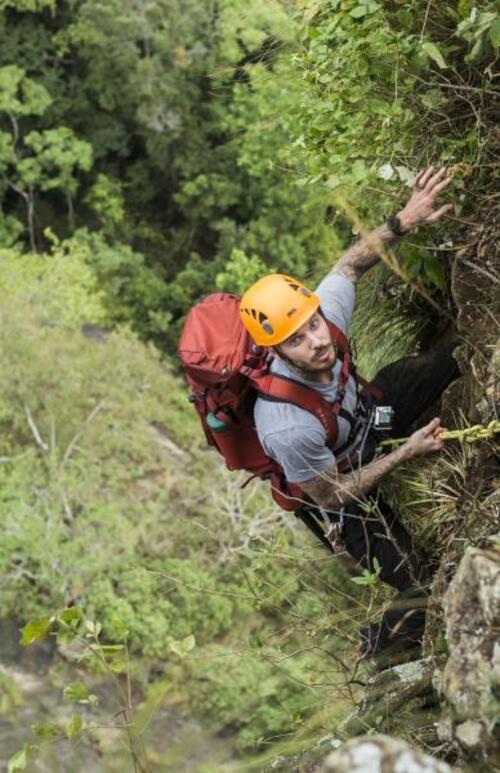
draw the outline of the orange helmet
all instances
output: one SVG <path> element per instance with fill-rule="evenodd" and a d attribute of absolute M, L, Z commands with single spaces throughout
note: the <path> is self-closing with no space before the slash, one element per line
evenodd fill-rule
<path fill-rule="evenodd" d="M 241 299 L 240 310 L 242 322 L 256 344 L 260 346 L 274 346 L 281 343 L 295 332 L 305 322 L 310 318 L 319 307 L 320 302 L 318 296 L 310 291 L 299 281 L 289 276 L 281 274 L 271 274 L 260 279 L 245 292 Z"/>

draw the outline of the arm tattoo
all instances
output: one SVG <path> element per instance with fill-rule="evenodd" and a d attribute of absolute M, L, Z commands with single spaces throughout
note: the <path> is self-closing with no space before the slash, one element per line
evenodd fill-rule
<path fill-rule="evenodd" d="M 345 276 L 355 283 L 359 280 L 364 273 L 378 262 L 380 258 L 380 253 L 397 241 L 398 237 L 384 224 L 370 233 L 365 237 L 356 242 L 350 249 L 346 251 L 332 269 L 332 273 L 337 273 Z"/>
<path fill-rule="evenodd" d="M 336 468 L 316 476 L 310 480 L 299 484 L 303 491 L 314 499 L 317 504 L 327 510 L 336 510 L 352 501 L 359 501 L 363 496 L 376 486 L 380 479 L 386 475 L 402 462 L 407 461 L 410 457 L 408 450 L 404 445 L 394 451 L 349 474 L 339 474 Z"/>

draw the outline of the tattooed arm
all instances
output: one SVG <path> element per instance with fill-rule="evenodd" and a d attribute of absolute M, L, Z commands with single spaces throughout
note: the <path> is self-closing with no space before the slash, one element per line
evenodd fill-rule
<path fill-rule="evenodd" d="M 439 439 L 439 433 L 443 431 L 438 418 L 434 418 L 429 424 L 413 433 L 405 443 L 394 451 L 349 474 L 339 474 L 336 468 L 331 471 L 320 474 L 308 481 L 300 483 L 300 487 L 319 505 L 327 510 L 336 510 L 352 501 L 357 501 L 376 486 L 381 479 L 399 465 L 415 456 L 439 451 L 443 445 L 443 441 Z"/>
<path fill-rule="evenodd" d="M 437 221 L 445 214 L 453 209 L 453 205 L 449 204 L 434 210 L 435 201 L 439 193 L 451 180 L 444 167 L 434 174 L 432 166 L 425 170 L 421 170 L 417 175 L 414 182 L 414 191 L 407 204 L 397 215 L 402 230 L 406 232 L 423 223 L 432 223 Z M 397 241 L 399 237 L 384 224 L 356 243 L 343 255 L 333 268 L 331 272 L 342 274 L 356 283 L 366 271 L 377 263 L 381 253 Z"/>

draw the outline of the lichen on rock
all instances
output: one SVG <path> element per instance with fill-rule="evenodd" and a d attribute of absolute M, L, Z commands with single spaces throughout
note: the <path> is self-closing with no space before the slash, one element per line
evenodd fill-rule
<path fill-rule="evenodd" d="M 429 657 L 388 668 L 370 678 L 366 685 L 364 697 L 357 707 L 352 711 L 340 725 L 339 729 L 346 737 L 366 732 L 371 728 L 390 730 L 391 720 L 402 709 L 411 706 L 417 710 L 421 704 L 427 704 L 432 703 L 433 688 L 432 683 L 435 661 Z"/>
<path fill-rule="evenodd" d="M 498 630 L 500 623 L 500 551 L 493 549 L 468 548 L 444 597 L 443 605 L 449 653 L 449 657 L 442 671 L 436 675 L 435 684 L 445 699 L 449 713 L 439 724 L 438 733 L 443 740 L 452 741 L 471 755 L 482 756 L 500 751 L 498 740 L 494 736 L 494 727 L 500 712 L 497 692 L 500 681 L 500 648 L 498 640 Z"/>
<path fill-rule="evenodd" d="M 414 748 L 404 741 L 384 735 L 372 735 L 357 738 L 345 743 L 340 749 L 333 752 L 327 757 L 320 769 L 320 773 L 327 773 L 331 771 L 338 773 L 451 773 L 451 769 L 447 764 L 432 757 Z"/>

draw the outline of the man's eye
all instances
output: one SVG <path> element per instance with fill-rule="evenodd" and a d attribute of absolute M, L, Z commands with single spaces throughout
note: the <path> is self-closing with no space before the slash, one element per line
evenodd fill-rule
<path fill-rule="evenodd" d="M 311 325 L 311 329 L 315 329 L 318 325 L 318 321 L 319 322 L 317 318 L 316 318 L 312 320 Z"/>

